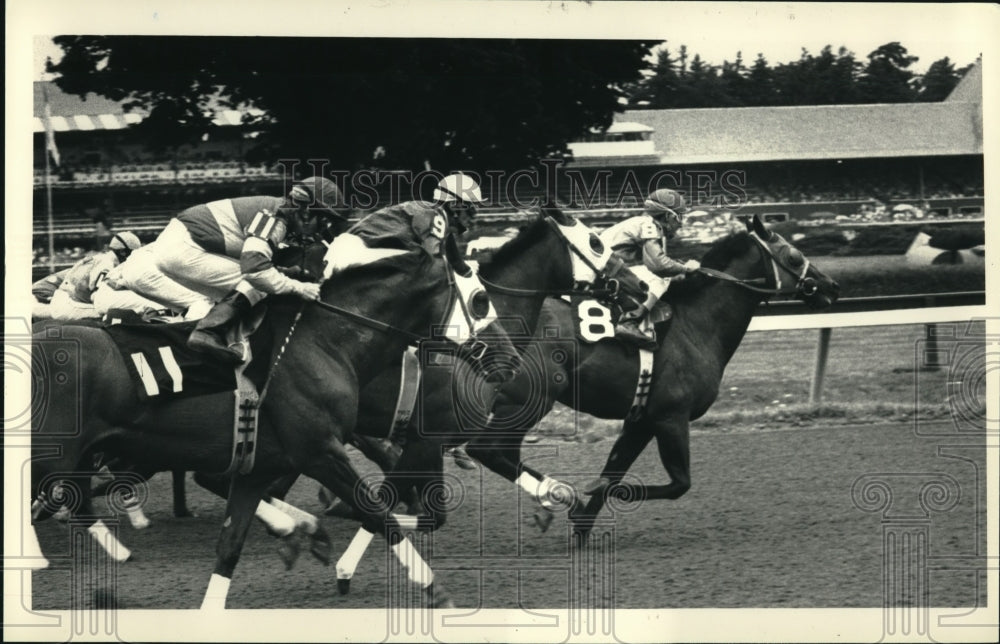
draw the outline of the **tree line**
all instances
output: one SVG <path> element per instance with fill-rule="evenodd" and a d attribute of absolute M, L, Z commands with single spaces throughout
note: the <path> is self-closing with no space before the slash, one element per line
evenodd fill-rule
<path fill-rule="evenodd" d="M 246 111 L 245 126 L 258 134 L 247 161 L 321 158 L 342 169 L 503 169 L 535 165 L 539 159 L 566 154 L 568 144 L 590 129 L 607 127 L 622 108 L 661 108 L 829 104 L 942 100 L 970 66 L 959 69 L 945 57 L 919 76 L 910 69 L 917 60 L 897 41 L 880 46 L 863 61 L 844 48 L 825 47 L 817 56 L 803 50 L 800 60 L 771 66 L 762 55 L 747 67 L 740 54 L 716 68 L 681 46 L 676 52 L 658 41 L 593 40 L 86 36 L 60 36 L 52 39 L 63 51 L 62 59 L 46 66 L 63 92 L 84 96 L 91 91 L 149 113 L 138 127 L 150 148 L 168 151 L 212 136 L 212 109 L 254 107 L 263 113 Z"/>
<path fill-rule="evenodd" d="M 804 48 L 798 60 L 771 65 L 761 53 L 748 66 L 739 51 L 733 61 L 725 60 L 721 66 L 707 64 L 696 52 L 692 56 L 684 44 L 673 52 L 665 42 L 655 49 L 655 59 L 643 73 L 643 79 L 625 86 L 629 107 L 635 109 L 699 108 L 888 103 L 941 101 L 950 93 L 973 64 L 957 68 L 948 56 L 933 62 L 923 74 L 914 73 L 911 66 L 919 60 L 897 41 L 880 45 L 862 60 L 843 46 L 835 52 L 830 44 L 814 55 Z"/>

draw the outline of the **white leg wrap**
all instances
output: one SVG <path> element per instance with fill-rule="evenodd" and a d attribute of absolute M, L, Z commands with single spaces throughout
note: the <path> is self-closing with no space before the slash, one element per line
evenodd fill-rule
<path fill-rule="evenodd" d="M 408 539 L 405 538 L 391 548 L 403 566 L 407 568 L 408 576 L 411 582 L 415 583 L 424 589 L 433 582 L 433 573 L 429 567 Z"/>
<path fill-rule="evenodd" d="M 131 557 L 131 553 L 129 549 L 119 542 L 112 532 L 107 527 L 102 520 L 99 520 L 87 529 L 91 535 L 105 550 L 115 561 L 122 562 L 126 561 Z"/>
<path fill-rule="evenodd" d="M 224 610 L 231 579 L 213 573 L 201 605 L 201 610 Z"/>
<path fill-rule="evenodd" d="M 527 472 L 522 472 L 515 482 L 520 487 L 527 493 L 537 500 L 538 498 L 539 487 L 541 482 L 533 476 Z"/>
<path fill-rule="evenodd" d="M 126 513 L 133 528 L 139 530 L 148 528 L 151 523 L 144 513 L 140 505 L 135 505 L 126 509 Z"/>
<path fill-rule="evenodd" d="M 418 517 L 411 515 L 392 513 L 392 517 L 396 520 L 400 528 L 404 530 L 416 530 L 418 526 Z"/>
<path fill-rule="evenodd" d="M 523 471 L 516 481 L 517 485 L 525 491 L 544 507 L 548 509 L 552 509 L 557 505 L 550 497 L 550 492 L 559 482 L 551 477 L 545 477 L 540 481 L 530 474 Z"/>
<path fill-rule="evenodd" d="M 270 503 L 273 507 L 292 518 L 296 523 L 297 526 L 302 528 L 306 533 L 311 535 L 316 533 L 319 527 L 319 523 L 317 517 L 279 499 L 271 499 Z"/>
<path fill-rule="evenodd" d="M 280 536 L 286 536 L 293 533 L 297 524 L 293 518 L 264 501 L 261 501 L 258 505 L 254 515 L 263 522 L 274 532 Z"/>
<path fill-rule="evenodd" d="M 336 563 L 337 579 L 351 579 L 363 555 L 375 534 L 370 532 L 364 528 L 360 527 L 345 552 Z"/>

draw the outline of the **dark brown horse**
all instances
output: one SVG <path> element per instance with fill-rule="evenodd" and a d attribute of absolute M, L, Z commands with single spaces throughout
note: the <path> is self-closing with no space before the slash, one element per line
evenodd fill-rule
<path fill-rule="evenodd" d="M 478 268 L 479 277 L 499 315 L 499 321 L 520 352 L 528 345 L 546 297 L 577 292 L 582 288 L 600 296 L 610 296 L 610 290 L 594 284 L 611 256 L 591 229 L 555 209 L 545 209 L 513 239 L 505 244 Z M 483 371 L 453 368 L 450 364 L 437 365 L 424 363 L 417 411 L 405 429 L 405 444 L 398 460 L 384 453 L 379 460 L 382 466 L 394 463 L 380 489 L 389 506 L 415 488 L 427 513 L 415 518 L 399 518 L 413 528 L 433 530 L 444 524 L 446 517 L 444 497 L 449 495 L 442 471 L 443 449 L 464 443 L 489 424 L 496 392 L 501 384 L 485 382 Z M 384 436 L 393 423 L 394 405 L 399 393 L 401 368 L 397 365 L 377 376 L 362 390 L 356 432 L 361 435 Z M 337 563 L 341 591 L 345 593 L 356 562 L 357 558 Z M 294 482 L 293 478 L 284 480 L 285 490 L 270 489 L 279 497 Z M 507 367 L 497 360 L 495 368 Z M 352 556 L 359 557 L 361 552 L 352 551 Z M 640 288 L 637 279 L 632 288 Z"/>
<path fill-rule="evenodd" d="M 657 325 L 658 347 L 655 352 L 649 400 L 640 417 L 630 418 L 638 374 L 637 349 L 612 338 L 590 344 L 575 339 L 572 307 L 562 300 L 547 300 L 536 328 L 536 338 L 546 338 L 528 348 L 519 376 L 502 388 L 491 425 L 470 440 L 468 453 L 505 478 L 523 485 L 525 472 L 536 482 L 547 477 L 521 463 L 520 448 L 523 437 L 559 401 L 579 411 L 602 418 L 625 419 L 622 432 L 613 447 L 599 478 L 584 491 L 592 496 L 584 509 L 571 488 L 549 484 L 548 490 L 562 494 L 578 532 L 585 537 L 608 497 L 627 499 L 677 499 L 690 488 L 689 423 L 703 415 L 716 399 L 725 367 L 742 340 L 759 303 L 775 295 L 793 296 L 816 308 L 829 307 L 839 295 L 838 284 L 824 275 L 787 241 L 766 228 L 755 215 L 746 232 L 734 233 L 716 242 L 700 262 L 704 270 L 672 284 L 664 299 L 672 306 L 673 319 Z M 622 479 L 641 452 L 655 437 L 660 459 L 670 479 L 666 484 L 653 486 L 621 484 Z M 537 516 L 544 530 L 552 515 L 545 509 Z M 548 501 L 545 487 L 535 496 Z"/>
<path fill-rule="evenodd" d="M 261 407 L 256 459 L 252 473 L 233 476 L 215 567 L 202 607 L 223 607 L 250 521 L 267 485 L 283 475 L 299 472 L 316 479 L 344 498 L 354 499 L 356 490 L 367 491 L 343 448 L 356 420 L 359 389 L 395 361 L 414 338 L 430 336 L 450 306 L 453 295 L 444 262 L 420 252 L 412 252 L 343 270 L 324 282 L 321 303 L 305 305 L 293 298 L 275 297 L 256 337 L 256 355 L 272 355 L 259 347 L 283 347 L 272 353 L 281 360 L 254 361 L 247 370 L 258 382 L 271 376 Z M 33 417 L 33 445 L 38 447 L 32 470 L 32 496 L 51 499 L 50 509 L 60 505 L 60 492 L 75 487 L 79 502 L 73 509 L 78 515 L 94 517 L 89 496 L 89 474 L 85 483 L 73 481 L 80 473 L 86 474 L 92 453 L 100 451 L 140 466 L 212 472 L 224 470 L 230 463 L 232 432 L 232 393 L 150 404 L 142 399 L 110 337 L 101 329 L 83 326 L 64 326 L 61 336 L 80 348 L 71 367 L 78 376 L 80 397 L 49 396 L 48 405 Z M 358 509 L 368 530 L 385 535 L 397 556 L 416 562 L 410 568 L 410 576 L 432 597 L 432 574 L 400 531 L 389 510 L 370 492 Z M 51 344 L 45 334 L 35 334 L 32 357 L 52 370 L 66 358 L 46 350 Z M 323 302 L 393 326 L 387 330 L 326 310 Z M 45 452 L 51 444 L 60 448 L 56 456 Z"/>

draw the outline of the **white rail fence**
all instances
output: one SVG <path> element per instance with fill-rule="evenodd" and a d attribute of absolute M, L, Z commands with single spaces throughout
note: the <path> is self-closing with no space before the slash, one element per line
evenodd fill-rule
<path fill-rule="evenodd" d="M 816 356 L 810 387 L 809 403 L 820 403 L 823 397 L 823 383 L 826 372 L 830 341 L 833 328 L 912 324 L 924 324 L 926 328 L 926 352 L 928 359 L 923 367 L 926 371 L 940 368 L 936 346 L 938 323 L 961 322 L 984 318 L 988 315 L 984 291 L 925 294 L 881 297 L 846 298 L 833 305 L 833 311 L 845 308 L 850 310 L 842 312 L 791 314 L 779 314 L 770 311 L 760 312 L 752 319 L 748 331 L 771 331 L 805 329 L 818 329 Z M 777 310 L 799 311 L 807 310 L 804 304 L 797 302 L 781 302 L 763 306 Z"/>

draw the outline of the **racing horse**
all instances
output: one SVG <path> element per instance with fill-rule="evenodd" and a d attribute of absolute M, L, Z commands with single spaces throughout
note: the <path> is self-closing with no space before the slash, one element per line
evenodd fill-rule
<path fill-rule="evenodd" d="M 249 473 L 233 475 L 227 502 L 226 519 L 218 537 L 216 563 L 201 607 L 223 608 L 252 516 L 268 484 L 289 473 L 304 473 L 348 499 L 367 488 L 349 461 L 343 444 L 356 423 L 359 390 L 402 354 L 408 344 L 429 337 L 452 306 L 452 275 L 445 262 L 424 252 L 380 251 L 369 253 L 371 261 L 333 272 L 328 264 L 319 302 L 307 303 L 290 296 L 274 296 L 252 343 L 255 355 L 271 355 L 271 359 L 253 361 L 245 371 L 261 390 L 255 465 Z M 41 520 L 65 502 L 69 491 L 78 495 L 70 510 L 84 521 L 94 521 L 87 468 L 93 453 L 102 452 L 142 467 L 217 472 L 227 469 L 232 453 L 232 392 L 153 403 L 143 400 L 110 336 L 98 327 L 61 326 L 61 338 L 78 347 L 76 355 L 68 354 L 79 389 L 79 396 L 57 396 L 52 390 L 35 392 L 48 403 L 33 409 L 32 497 L 49 499 L 36 516 Z M 433 575 L 376 494 L 363 494 L 367 502 L 356 507 L 367 529 L 384 536 L 399 559 L 409 562 L 409 579 L 419 585 L 432 606 L 451 603 L 442 591 L 434 592 Z M 66 362 L 68 352 L 53 350 L 52 335 L 45 331 L 33 334 L 32 358 L 51 372 Z M 489 348 L 494 354 L 513 353 L 509 343 L 498 341 Z M 335 253 L 340 237 L 330 248 Z M 74 482 L 74 474 L 87 480 Z M 47 382 L 35 386 L 52 388 Z"/>
<path fill-rule="evenodd" d="M 815 308 L 828 308 L 839 296 L 839 285 L 819 271 L 801 252 L 755 217 L 747 222 L 747 230 L 734 232 L 716 241 L 701 259 L 701 271 L 672 283 L 664 298 L 673 311 L 673 318 L 655 325 L 659 344 L 654 353 L 648 401 L 640 414 L 633 409 L 639 370 L 636 347 L 610 337 L 589 345 L 575 339 L 574 309 L 562 299 L 547 299 L 534 335 L 545 340 L 531 346 L 523 357 L 520 375 L 502 387 L 490 426 L 473 436 L 467 446 L 468 454 L 510 481 L 521 483 L 525 472 L 538 481 L 547 477 L 522 463 L 520 451 L 524 435 L 550 411 L 556 401 L 599 418 L 625 420 L 621 432 L 613 446 L 600 476 L 582 490 L 591 497 L 585 506 L 573 488 L 559 486 L 559 500 L 567 507 L 576 535 L 585 540 L 606 500 L 677 499 L 691 488 L 689 424 L 706 413 L 716 399 L 725 368 L 741 342 L 760 303 L 774 296 L 792 296 Z M 622 479 L 641 452 L 654 439 L 670 481 L 662 485 L 622 484 Z M 552 512 L 544 504 L 535 517 L 543 531 L 552 520 Z"/>
<path fill-rule="evenodd" d="M 498 314 L 498 320 L 519 353 L 529 345 L 547 297 L 584 292 L 594 297 L 611 298 L 617 294 L 617 288 L 602 278 L 618 260 L 588 226 L 554 208 L 541 208 L 536 217 L 478 267 L 478 277 Z M 402 430 L 403 446 L 398 459 L 385 453 L 379 464 L 393 463 L 379 489 L 390 507 L 414 487 L 426 512 L 418 517 L 398 516 L 408 529 L 435 530 L 445 524 L 448 487 L 443 478 L 442 450 L 467 442 L 471 436 L 488 426 L 495 396 L 501 384 L 484 382 L 483 371 L 451 368 L 446 363 L 443 367 L 424 363 L 416 410 Z M 355 435 L 383 437 L 394 424 L 394 403 L 399 395 L 402 367 L 397 364 L 381 373 L 362 389 Z M 349 581 L 364 549 L 349 548 L 351 555 L 337 563 L 340 592 L 347 592 Z M 280 498 L 292 486 L 295 477 L 285 478 L 283 488 L 270 488 L 269 493 Z M 210 489 L 218 490 L 218 483 L 200 475 L 196 480 Z M 518 365 L 496 360 L 493 368 L 517 370 Z M 372 535 L 363 525 L 356 538 L 366 544 Z M 629 274 L 627 286 L 637 293 L 642 285 Z M 371 448 L 366 453 L 378 458 L 378 450 Z"/>

